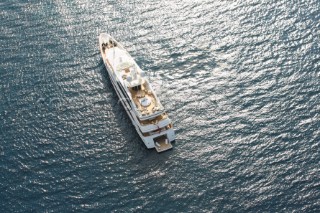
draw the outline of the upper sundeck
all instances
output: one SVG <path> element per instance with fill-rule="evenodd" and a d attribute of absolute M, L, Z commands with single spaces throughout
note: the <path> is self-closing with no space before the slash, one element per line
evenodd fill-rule
<path fill-rule="evenodd" d="M 143 72 L 130 55 L 122 46 L 114 45 L 106 47 L 104 52 L 107 62 L 112 69 L 114 75 L 131 100 L 131 102 L 138 118 L 141 121 L 154 118 L 164 113 L 164 108 L 160 102 L 149 82 L 145 75 L 145 72 Z"/>

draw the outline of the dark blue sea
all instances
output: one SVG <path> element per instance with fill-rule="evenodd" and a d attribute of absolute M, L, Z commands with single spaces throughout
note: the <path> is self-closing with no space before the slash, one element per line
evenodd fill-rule
<path fill-rule="evenodd" d="M 320 212 L 320 0 L 268 0 L 216 1 L 166 0 L 162 1 L 128 0 L 75 0 L 1 0 L 0 8 L 0 212 L 58 212 L 227 212 Z M 159 154 L 154 150 L 146 149 L 119 100 L 111 84 L 99 52 L 98 37 L 101 32 L 108 32 L 125 46 L 148 76 L 174 124 L 176 132 L 176 141 L 172 150 Z"/>

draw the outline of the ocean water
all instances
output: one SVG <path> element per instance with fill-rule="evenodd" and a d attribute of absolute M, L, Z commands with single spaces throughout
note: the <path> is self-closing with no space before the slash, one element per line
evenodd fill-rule
<path fill-rule="evenodd" d="M 0 212 L 9 212 L 320 212 L 320 0 L 287 0 L 199 1 L 183 0 L 179 1 L 109 0 L 46 1 L 26 0 L 1 0 L 0 8 Z M 98 49 L 98 35 L 102 32 L 109 33 L 122 43 L 147 73 L 175 126 L 177 138 L 173 150 L 161 154 L 146 149 L 121 105 L 109 79 Z"/>

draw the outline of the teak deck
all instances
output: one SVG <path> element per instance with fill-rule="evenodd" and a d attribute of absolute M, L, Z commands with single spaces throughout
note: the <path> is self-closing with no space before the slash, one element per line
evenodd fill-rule
<path fill-rule="evenodd" d="M 138 110 L 143 114 L 152 114 L 155 107 L 157 107 L 156 102 L 155 96 L 154 96 L 152 92 L 148 92 L 146 89 L 144 84 L 141 85 L 141 90 L 136 91 L 131 88 L 129 88 L 129 90 L 132 96 L 132 98 L 134 102 L 137 107 Z M 146 97 L 150 99 L 151 100 L 151 104 L 150 105 L 146 107 L 142 106 L 139 100 L 143 98 Z"/>
<path fill-rule="evenodd" d="M 160 122 L 162 120 L 166 118 L 167 118 L 167 114 L 165 113 L 162 114 L 151 120 L 144 120 L 139 122 L 143 125 L 156 124 Z"/>
<path fill-rule="evenodd" d="M 165 136 L 161 136 L 159 137 L 154 139 L 155 145 L 155 149 L 156 147 L 157 152 L 162 152 L 166 151 L 170 149 L 172 149 L 172 144 L 169 142 L 166 143 L 167 137 Z"/>

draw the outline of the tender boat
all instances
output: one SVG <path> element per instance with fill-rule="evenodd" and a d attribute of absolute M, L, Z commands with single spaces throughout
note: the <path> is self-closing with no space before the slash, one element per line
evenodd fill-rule
<path fill-rule="evenodd" d="M 108 34 L 102 33 L 99 37 L 99 45 L 102 57 L 112 83 L 120 100 L 142 140 L 148 149 L 155 148 L 159 153 L 173 148 L 171 143 L 175 140 L 175 134 L 172 122 L 158 98 L 143 70 L 139 67 L 135 61 L 120 43 Z"/>

